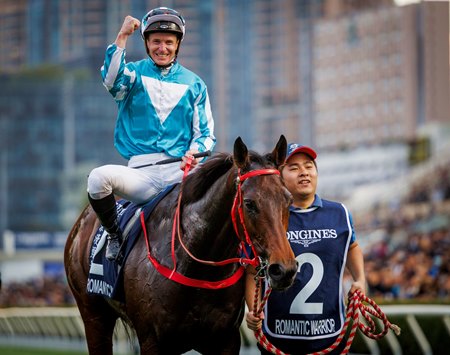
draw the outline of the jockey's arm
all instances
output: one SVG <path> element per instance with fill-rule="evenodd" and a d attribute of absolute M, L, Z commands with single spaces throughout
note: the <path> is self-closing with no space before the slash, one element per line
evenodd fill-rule
<path fill-rule="evenodd" d="M 125 48 L 128 37 L 132 35 L 134 31 L 138 29 L 140 25 L 140 21 L 138 19 L 134 18 L 131 16 L 126 16 L 119 32 L 114 43 L 119 47 L 121 48 Z"/>

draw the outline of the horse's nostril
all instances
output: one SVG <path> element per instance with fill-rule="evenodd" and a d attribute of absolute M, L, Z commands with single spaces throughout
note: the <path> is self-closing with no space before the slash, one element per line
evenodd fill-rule
<path fill-rule="evenodd" d="M 279 264 L 271 264 L 268 269 L 268 273 L 269 277 L 273 280 L 279 280 L 284 276 L 285 272 L 284 267 L 283 267 Z"/>
<path fill-rule="evenodd" d="M 270 264 L 267 271 L 269 277 L 272 288 L 278 290 L 283 290 L 289 287 L 293 284 L 295 276 L 297 272 L 297 268 L 291 267 L 285 267 L 281 264 Z"/>

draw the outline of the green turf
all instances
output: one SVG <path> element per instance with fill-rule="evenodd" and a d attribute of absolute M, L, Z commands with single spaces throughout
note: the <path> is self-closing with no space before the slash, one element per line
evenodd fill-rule
<path fill-rule="evenodd" d="M 0 354 L 5 355 L 85 355 L 88 353 L 77 351 L 61 350 L 39 349 L 24 348 L 10 347 L 4 347 L 0 346 Z"/>

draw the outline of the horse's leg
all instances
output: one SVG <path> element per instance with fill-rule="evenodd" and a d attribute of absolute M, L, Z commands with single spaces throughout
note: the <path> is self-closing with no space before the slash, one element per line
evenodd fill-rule
<path fill-rule="evenodd" d="M 84 303 L 83 307 L 79 307 L 85 329 L 86 337 L 89 353 L 91 355 L 113 355 L 113 334 L 116 322 L 118 317 L 115 313 L 104 300 L 100 300 L 100 302 L 92 302 L 88 305 Z"/>
<path fill-rule="evenodd" d="M 86 208 L 81 214 L 68 236 L 65 248 L 64 260 L 66 271 L 67 279 L 73 295 L 77 303 L 85 328 L 86 339 L 90 355 L 112 355 L 113 335 L 117 315 L 102 296 L 88 295 L 86 290 L 89 267 L 88 257 L 91 241 L 98 226 L 95 215 L 90 208 Z"/>
<path fill-rule="evenodd" d="M 222 333 L 220 335 L 212 336 L 205 342 L 202 345 L 198 350 L 201 354 L 206 355 L 239 355 L 240 351 L 241 343 L 241 338 L 240 331 L 233 329 L 233 330 Z"/>
<path fill-rule="evenodd" d="M 228 343 L 224 348 L 219 354 L 226 355 L 239 355 L 240 351 L 241 343 L 241 337 L 240 332 L 238 329 L 237 331 L 233 331 L 231 335 L 230 334 L 230 339 Z"/>
<path fill-rule="evenodd" d="M 139 339 L 140 350 L 140 354 L 143 355 L 158 355 L 163 354 L 158 347 L 155 341 L 152 337 L 146 336 L 144 340 Z M 176 341 L 175 338 L 174 341 Z"/>
<path fill-rule="evenodd" d="M 162 345 L 160 343 L 156 338 L 155 334 L 152 332 L 155 330 L 151 330 L 147 327 L 143 328 L 144 327 L 135 328 L 137 337 L 139 342 L 140 351 L 140 355 L 179 355 L 181 352 L 174 352 L 168 349 Z M 171 341 L 176 342 L 181 340 L 177 339 L 176 336 L 171 338 Z M 150 322 L 153 320 L 149 320 Z"/>
<path fill-rule="evenodd" d="M 87 344 L 90 355 L 112 355 L 113 339 L 113 332 L 118 315 L 103 297 L 95 295 L 88 295 L 86 292 L 86 285 L 84 281 L 76 284 L 69 277 L 71 288 L 84 324 Z"/>

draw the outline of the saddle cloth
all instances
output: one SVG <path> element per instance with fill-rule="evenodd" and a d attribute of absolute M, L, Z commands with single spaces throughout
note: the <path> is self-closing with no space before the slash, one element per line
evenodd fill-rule
<path fill-rule="evenodd" d="M 122 257 L 120 262 L 107 260 L 105 256 L 105 251 L 107 239 L 107 233 L 102 226 L 99 227 L 93 239 L 89 257 L 90 267 L 87 283 L 87 293 L 94 294 L 117 300 L 123 302 L 123 286 L 122 267 L 141 232 L 140 215 L 143 211 L 146 220 L 156 206 L 177 184 L 169 186 L 144 205 L 138 205 L 126 200 L 120 200 L 116 202 L 117 213 L 124 240 L 121 250 Z"/>

